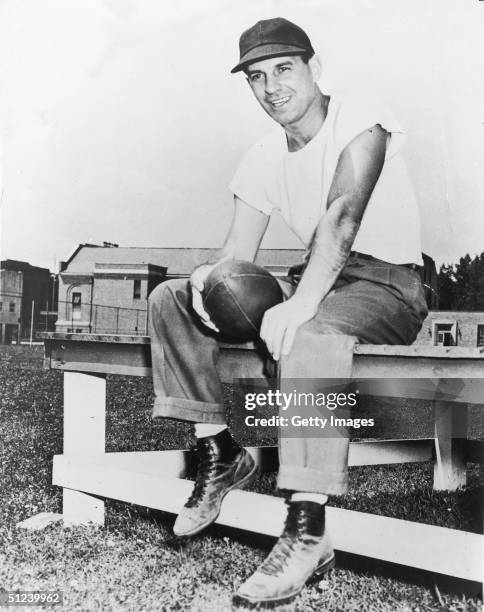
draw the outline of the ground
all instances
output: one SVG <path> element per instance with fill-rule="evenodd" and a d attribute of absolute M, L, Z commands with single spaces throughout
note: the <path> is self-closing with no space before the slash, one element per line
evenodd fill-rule
<path fill-rule="evenodd" d="M 60 512 L 61 490 L 51 485 L 52 454 L 62 453 L 62 373 L 42 370 L 42 347 L 0 347 L 0 589 L 21 590 L 57 589 L 64 592 L 63 610 L 144 611 L 164 610 L 225 612 L 230 609 L 230 594 L 253 570 L 271 547 L 272 539 L 214 526 L 203 535 L 182 546 L 170 536 L 174 516 L 112 501 L 107 503 L 106 528 L 87 527 L 68 529 L 53 525 L 41 532 L 27 532 L 15 529 L 15 523 L 42 511 Z M 338 555 L 336 569 L 329 578 L 306 590 L 296 606 L 299 611 L 367 611 L 371 612 L 476 611 L 482 608 L 479 586 L 348 555 Z M 482 503 L 475 465 L 470 467 L 469 486 L 465 491 L 450 493 L 432 491 L 432 466 L 428 464 L 401 466 L 351 468 L 351 486 L 348 494 L 330 502 L 342 507 L 477 532 L 481 530 Z M 151 422 L 150 415 L 152 393 L 150 380 L 115 376 L 109 378 L 108 397 L 107 450 L 149 450 L 186 447 L 190 440 L 190 427 L 167 421 Z M 256 490 L 268 492 L 273 488 L 275 474 L 265 474 L 256 486 Z M 395 418 L 391 427 L 414 428 L 413 418 Z M 425 420 L 419 419 L 419 430 L 425 434 Z M 230 388 L 226 397 L 230 405 Z"/>

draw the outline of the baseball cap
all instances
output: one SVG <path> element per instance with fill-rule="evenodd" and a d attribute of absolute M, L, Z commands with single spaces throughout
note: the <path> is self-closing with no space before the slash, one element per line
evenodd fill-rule
<path fill-rule="evenodd" d="M 239 41 L 240 56 L 239 63 L 231 70 L 231 74 L 243 70 L 248 64 L 268 58 L 290 55 L 298 55 L 306 53 L 315 54 L 308 36 L 299 26 L 281 17 L 258 21 L 255 25 L 243 32 Z"/>

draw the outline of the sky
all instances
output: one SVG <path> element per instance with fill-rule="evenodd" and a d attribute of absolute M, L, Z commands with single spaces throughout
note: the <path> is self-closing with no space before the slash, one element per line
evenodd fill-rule
<path fill-rule="evenodd" d="M 484 2 L 449 0 L 407 0 L 247 0 L 243 2 L 215 0 L 0 0 L 0 146 L 2 150 L 1 257 L 27 261 L 53 270 L 56 262 L 67 259 L 79 243 L 115 242 L 123 246 L 220 247 L 232 213 L 232 198 L 227 186 L 244 151 L 274 125 L 256 103 L 242 75 L 229 74 L 238 59 L 239 33 L 263 17 L 284 16 L 304 27 L 323 61 L 321 84 L 322 91 L 361 90 L 374 92 L 389 104 L 409 133 L 405 155 L 421 209 L 423 249 L 439 263 L 456 261 L 462 254 L 484 252 L 484 81 L 482 77 Z M 272 221 L 262 246 L 276 248 L 302 246 L 279 218 Z"/>

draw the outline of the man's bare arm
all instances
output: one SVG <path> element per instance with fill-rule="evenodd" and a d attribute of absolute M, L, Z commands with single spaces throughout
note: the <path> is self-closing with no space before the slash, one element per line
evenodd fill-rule
<path fill-rule="evenodd" d="M 236 195 L 234 198 L 234 213 L 231 224 L 224 245 L 220 251 L 216 260 L 231 258 L 252 261 L 254 260 L 269 220 L 269 216 L 255 209 L 247 204 Z"/>
<path fill-rule="evenodd" d="M 343 151 L 340 156 L 328 199 L 328 210 L 321 219 L 315 233 L 309 262 L 295 293 L 288 301 L 267 311 L 261 327 L 261 336 L 275 359 L 290 351 L 298 327 L 310 319 L 316 314 L 319 304 L 331 289 L 336 279 L 344 266 L 351 249 L 367 204 L 381 172 L 385 157 L 387 132 L 377 124 L 354 139 Z"/>
<path fill-rule="evenodd" d="M 326 214 L 321 220 L 316 231 L 311 252 L 310 260 L 296 292 L 297 296 L 319 304 L 330 290 L 344 265 L 350 252 L 368 202 L 381 172 L 385 156 L 387 132 L 377 125 L 356 138 L 345 148 L 340 157 L 328 198 L 328 209 Z"/>
<path fill-rule="evenodd" d="M 205 325 L 213 330 L 218 331 L 214 324 L 210 320 L 208 314 L 203 307 L 201 294 L 203 290 L 206 278 L 215 265 L 227 259 L 239 259 L 253 261 L 257 253 L 259 246 L 268 224 L 269 216 L 255 209 L 236 196 L 234 202 L 234 215 L 223 247 L 209 261 L 195 269 L 191 276 L 190 281 L 192 288 L 192 300 L 193 308 Z"/>

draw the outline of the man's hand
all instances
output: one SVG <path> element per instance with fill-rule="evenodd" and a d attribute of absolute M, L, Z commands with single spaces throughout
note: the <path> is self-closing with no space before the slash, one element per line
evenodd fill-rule
<path fill-rule="evenodd" d="M 267 310 L 263 318 L 260 332 L 260 336 L 275 360 L 279 360 L 280 356 L 288 354 L 290 352 L 297 330 L 301 325 L 314 317 L 318 309 L 318 303 L 306 299 L 302 299 L 295 294 L 286 301 Z"/>
<path fill-rule="evenodd" d="M 203 264 L 194 270 L 190 278 L 190 283 L 192 291 L 192 305 L 194 310 L 206 327 L 214 331 L 219 332 L 218 328 L 215 325 L 210 319 L 209 315 L 203 307 L 203 303 L 202 294 L 207 276 L 209 275 L 211 271 L 219 262 L 215 264 Z"/>

